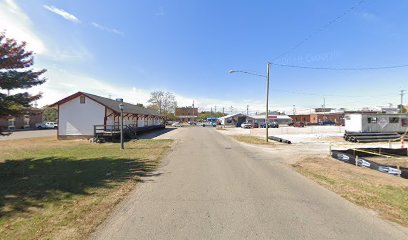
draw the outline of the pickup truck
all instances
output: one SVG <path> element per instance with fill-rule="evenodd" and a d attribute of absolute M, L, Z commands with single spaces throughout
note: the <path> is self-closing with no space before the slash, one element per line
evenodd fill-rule
<path fill-rule="evenodd" d="M 58 128 L 58 124 L 55 122 L 46 122 L 44 123 L 36 124 L 36 128 L 41 129 L 51 129 Z"/>
<path fill-rule="evenodd" d="M 252 124 L 247 122 L 245 122 L 241 124 L 241 128 L 252 128 Z"/>

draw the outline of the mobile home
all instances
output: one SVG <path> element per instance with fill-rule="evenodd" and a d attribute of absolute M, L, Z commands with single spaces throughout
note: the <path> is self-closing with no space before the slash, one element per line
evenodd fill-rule
<path fill-rule="evenodd" d="M 406 131 L 408 126 L 408 114 L 398 114 L 380 113 L 347 113 L 345 116 L 345 131 L 352 133 L 402 133 Z"/>

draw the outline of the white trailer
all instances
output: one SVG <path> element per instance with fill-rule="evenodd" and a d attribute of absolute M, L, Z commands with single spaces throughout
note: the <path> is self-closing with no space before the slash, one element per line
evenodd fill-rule
<path fill-rule="evenodd" d="M 406 131 L 408 126 L 408 114 L 398 114 L 376 113 L 346 113 L 345 118 L 345 131 L 351 133 L 402 133 Z"/>

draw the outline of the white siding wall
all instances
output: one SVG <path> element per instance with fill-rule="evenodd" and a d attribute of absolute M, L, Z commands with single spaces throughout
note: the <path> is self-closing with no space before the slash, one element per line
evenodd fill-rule
<path fill-rule="evenodd" d="M 138 125 L 140 127 L 144 127 L 144 118 L 140 117 L 139 116 Z"/>
<path fill-rule="evenodd" d="M 94 135 L 94 125 L 101 125 L 104 123 L 105 107 L 94 101 L 86 97 L 84 104 L 80 104 L 80 97 L 77 97 L 59 106 L 59 135 Z"/>
<path fill-rule="evenodd" d="M 347 114 L 345 117 L 345 131 L 350 132 L 362 132 L 362 115 L 360 114 Z"/>

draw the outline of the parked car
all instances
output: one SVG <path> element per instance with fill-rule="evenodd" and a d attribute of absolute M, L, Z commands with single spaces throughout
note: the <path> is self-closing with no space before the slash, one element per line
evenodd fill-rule
<path fill-rule="evenodd" d="M 259 124 L 254 122 L 253 124 L 252 122 L 252 128 L 259 128 Z"/>
<path fill-rule="evenodd" d="M 336 123 L 332 121 L 321 121 L 323 122 L 318 122 L 318 125 L 336 125 Z"/>
<path fill-rule="evenodd" d="M 305 127 L 305 123 L 303 122 L 295 122 L 294 124 L 293 122 L 293 127 Z"/>
<path fill-rule="evenodd" d="M 252 124 L 253 123 L 245 122 L 241 124 L 241 128 L 252 128 Z"/>
<path fill-rule="evenodd" d="M 207 126 L 211 126 L 215 127 L 216 125 L 216 123 L 207 121 L 206 122 L 202 122 L 202 126 L 204 127 Z"/>
<path fill-rule="evenodd" d="M 58 128 L 58 124 L 55 122 L 43 122 L 45 123 L 36 124 L 36 128 L 41 129 L 51 129 Z"/>
<path fill-rule="evenodd" d="M 279 128 L 279 124 L 276 122 L 272 122 L 268 123 L 268 128 Z M 266 126 L 266 124 L 265 123 L 261 123 L 260 126 L 260 128 L 265 128 Z"/>
<path fill-rule="evenodd" d="M 177 127 L 182 127 L 181 123 L 179 122 L 175 122 L 170 126 Z"/>

